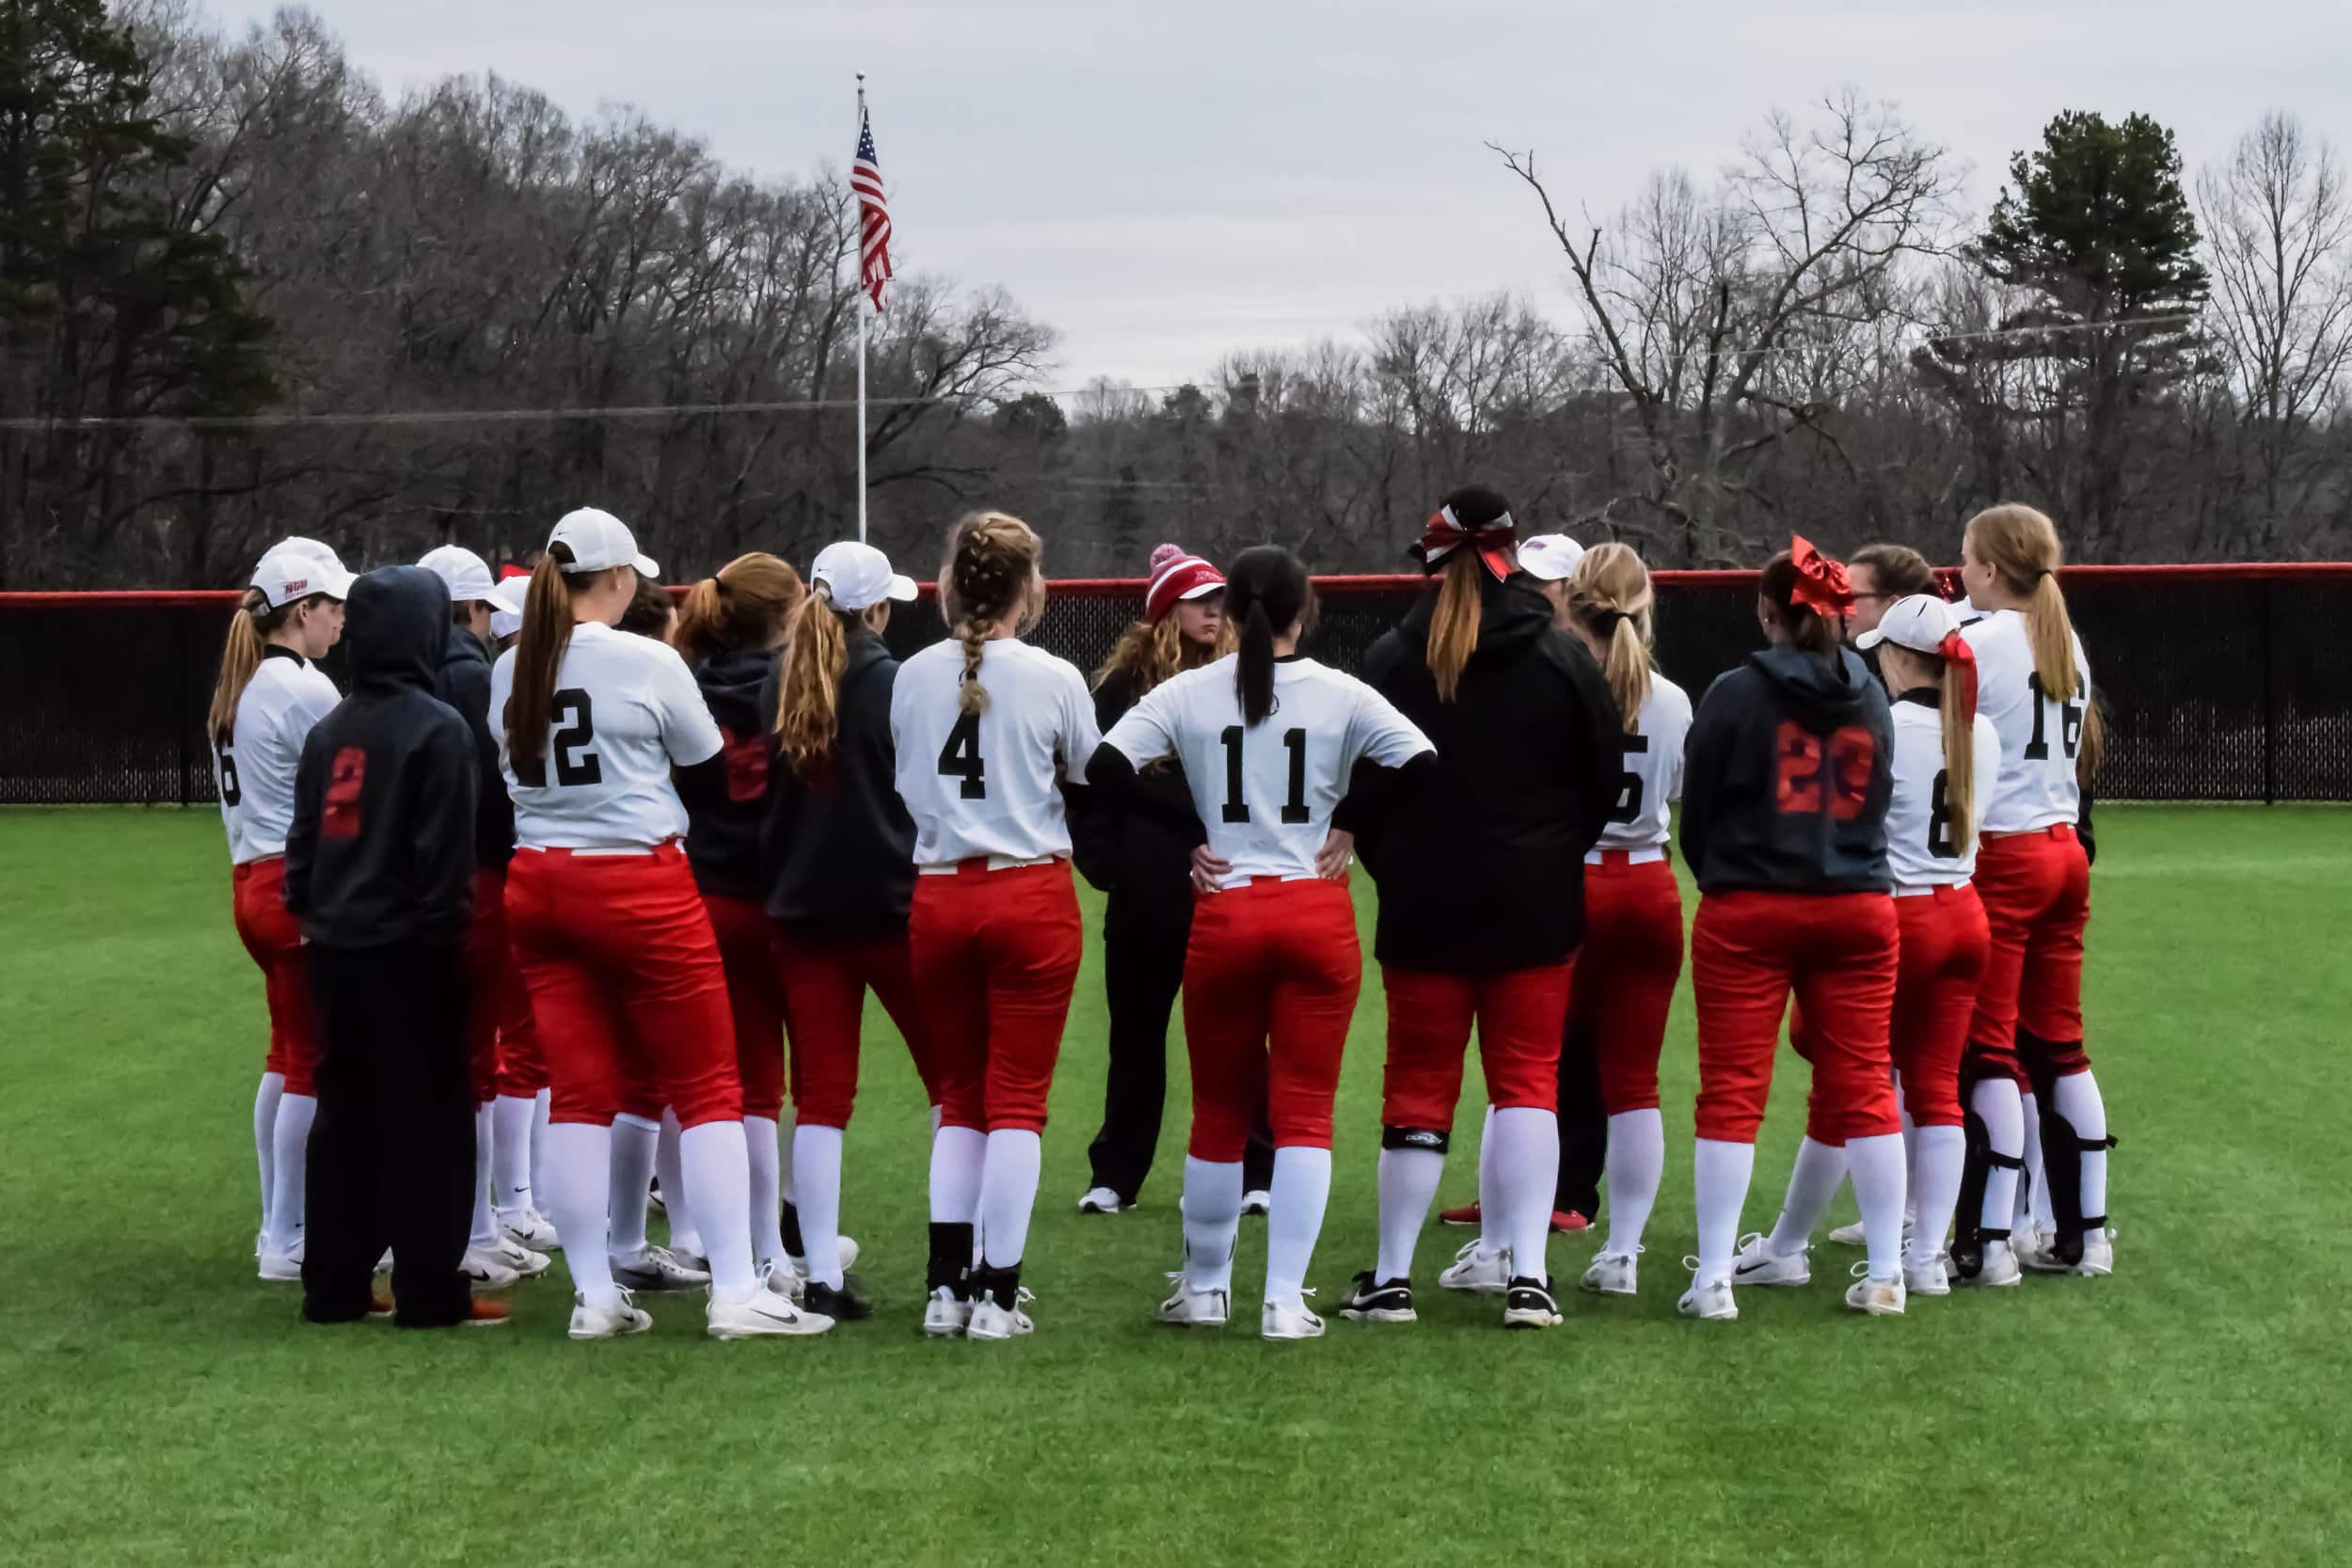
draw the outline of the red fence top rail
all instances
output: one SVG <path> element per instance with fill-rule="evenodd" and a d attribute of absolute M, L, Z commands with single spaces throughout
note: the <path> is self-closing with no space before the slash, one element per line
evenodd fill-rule
<path fill-rule="evenodd" d="M 2236 562 L 2069 566 L 2060 571 L 2062 582 L 2232 580 L 2352 580 L 2352 562 Z M 232 607 L 240 595 L 235 590 L 119 590 L 85 592 L 0 592 L 0 610 L 53 608 L 127 609 Z M 1410 591 L 1428 580 L 1419 574 L 1319 576 L 1315 580 L 1318 592 L 1334 595 Z M 1083 598 L 1140 597 L 1145 582 L 1139 578 L 1066 578 L 1052 581 L 1054 594 Z M 1754 578 L 1753 570 L 1660 570 L 1654 578 L 1661 587 L 1725 587 Z M 935 593 L 932 584 L 920 585 L 926 600 Z M 1938 570 L 1956 577 L 1957 567 Z"/>

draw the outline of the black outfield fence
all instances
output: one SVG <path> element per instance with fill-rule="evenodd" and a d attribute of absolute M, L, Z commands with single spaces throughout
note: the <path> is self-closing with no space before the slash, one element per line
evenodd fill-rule
<path fill-rule="evenodd" d="M 2062 578 L 2110 725 L 2102 797 L 2160 800 L 2352 800 L 2352 666 L 2344 637 L 2352 621 L 2352 563 L 2069 568 Z M 215 793 L 201 724 L 233 594 L 220 593 L 0 594 L 0 803 L 211 802 Z M 1751 573 L 1659 573 L 1659 664 L 1693 695 L 1758 643 Z M 1089 580 L 1057 583 L 1035 641 L 1092 672 L 1142 603 L 1139 581 Z M 1349 578 L 1321 581 L 1322 614 L 1310 651 L 1347 669 L 1424 587 L 1418 578 Z M 944 634 L 929 604 L 908 607 L 894 625 L 892 641 L 903 654 Z"/>

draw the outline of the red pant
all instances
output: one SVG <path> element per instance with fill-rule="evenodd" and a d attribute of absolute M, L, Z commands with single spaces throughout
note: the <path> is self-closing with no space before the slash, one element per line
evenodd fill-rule
<path fill-rule="evenodd" d="M 785 1090 L 785 1010 L 771 955 L 772 925 L 760 903 L 705 893 L 704 901 L 717 941 L 728 994 L 743 1115 L 773 1120 L 781 1118 Z"/>
<path fill-rule="evenodd" d="M 771 953 L 791 1041 L 790 1076 L 798 1124 L 847 1128 L 857 1090 L 865 995 L 870 989 L 904 1038 L 931 1103 L 940 1103 L 925 1023 L 913 975 L 909 942 L 905 936 L 876 939 L 831 939 L 797 927 L 776 929 Z"/>
<path fill-rule="evenodd" d="M 932 1050 L 944 1125 L 985 1130 L 1043 1130 L 1048 1095 L 1082 954 L 1082 927 L 1069 864 L 1058 863 L 991 872 L 984 862 L 968 862 L 954 875 L 920 875 L 915 879 L 909 928 L 910 968 Z"/>
<path fill-rule="evenodd" d="M 683 1126 L 740 1118 L 741 1101 L 725 981 L 714 935 L 683 853 L 673 841 L 644 854 L 599 855 L 562 850 L 518 850 L 509 869 L 505 900 L 511 937 L 531 990 L 535 1019 L 550 1069 L 552 1121 L 609 1124 L 623 1104 L 623 1063 L 633 1061 L 659 1090 L 651 1110 L 672 1105 Z"/>
<path fill-rule="evenodd" d="M 1330 1147 L 1333 1106 L 1346 1038 L 1360 985 L 1361 958 L 1353 905 L 1346 884 L 1331 881 L 1259 879 L 1197 898 L 1184 966 L 1183 1004 L 1195 1101 L 1189 1152 L 1203 1161 L 1239 1163 L 1263 1106 L 1278 1147 Z"/>
<path fill-rule="evenodd" d="M 1753 1143 L 1764 1114 L 1784 1012 L 1793 987 L 1811 1043 L 1820 1141 L 1841 1145 L 1852 1138 L 1900 1132 L 1890 1079 L 1889 1024 L 1898 968 L 1898 920 L 1891 898 L 1883 894 L 1807 895 L 1734 891 L 1704 895 L 1691 933 L 1701 1085 L 1696 1106 L 1696 1135 L 1708 1140 Z"/>
<path fill-rule="evenodd" d="M 1670 865 L 1662 860 L 1648 863 L 1587 864 L 1584 875 L 1586 930 L 1570 995 L 1566 1030 L 1572 1039 L 1587 1040 L 1597 1068 L 1604 1109 L 1610 1116 L 1660 1106 L 1658 1070 L 1669 1009 L 1683 959 L 1682 909 L 1678 885 Z"/>
<path fill-rule="evenodd" d="M 1977 892 L 1966 884 L 1895 900 L 1899 926 L 1899 961 L 1890 1033 L 1891 1055 L 1901 1079 L 1904 1103 L 1916 1126 L 1961 1126 L 1964 1118 L 1958 1096 L 1958 1075 L 1972 1014 L 1991 945 L 1987 919 Z"/>
<path fill-rule="evenodd" d="M 284 863 L 281 857 L 271 857 L 232 867 L 232 913 L 236 931 L 263 975 L 270 1028 L 264 1070 L 283 1075 L 285 1093 L 313 1096 L 319 1046 L 319 1024 L 311 995 L 299 925 L 284 906 L 282 895 Z"/>
<path fill-rule="evenodd" d="M 2059 825 L 2039 832 L 1986 837 L 1979 847 L 1975 883 L 1989 923 L 1991 948 L 1967 1036 L 1972 1055 L 2026 1082 L 2016 1057 L 2020 1031 L 2056 1051 L 2042 1051 L 2056 1076 L 2080 1072 L 2090 1066 L 2081 1045 L 2084 1030 L 2080 1007 L 2081 964 L 2089 910 L 2090 866 L 2072 826 Z"/>
<path fill-rule="evenodd" d="M 1449 1132 L 1461 1089 L 1465 1051 L 1475 1023 L 1488 1101 L 1498 1108 L 1556 1109 L 1558 1095 L 1558 1065 L 1573 963 L 1463 976 L 1382 966 L 1388 1014 L 1388 1053 L 1384 1074 L 1383 1121 L 1387 1127 Z"/>
<path fill-rule="evenodd" d="M 485 1104 L 496 1097 L 499 1087 L 499 1024 L 503 1010 L 505 975 L 511 962 L 503 904 L 505 877 L 501 869 L 476 867 L 473 887 L 473 912 L 462 953 L 468 990 L 465 1033 L 472 1085 L 477 1101 Z"/>
<path fill-rule="evenodd" d="M 548 1087 L 548 1077 L 532 1008 L 529 989 L 523 978 L 519 959 L 513 956 L 510 935 L 509 961 L 500 978 L 499 1064 L 498 1093 L 513 1098 L 533 1098 L 540 1089 Z"/>

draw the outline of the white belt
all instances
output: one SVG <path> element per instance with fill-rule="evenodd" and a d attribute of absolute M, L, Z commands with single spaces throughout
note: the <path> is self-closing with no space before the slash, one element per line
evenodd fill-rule
<path fill-rule="evenodd" d="M 1897 884 L 1892 890 L 1892 896 L 1899 898 L 1931 896 L 1964 884 L 1960 882 L 1939 884 L 1916 885 Z"/>
<path fill-rule="evenodd" d="M 992 855 L 987 858 L 987 871 L 992 872 L 1053 865 L 1065 858 L 1052 855 L 1034 858 L 1021 858 L 1000 855 Z M 923 876 L 952 876 L 961 874 L 964 862 L 917 865 L 916 872 Z"/>
<path fill-rule="evenodd" d="M 1592 849 L 1585 855 L 1585 864 L 1599 865 L 1607 863 L 1607 856 L 1613 854 L 1622 856 L 1624 863 L 1634 864 L 1651 863 L 1662 861 L 1667 857 L 1664 847 L 1653 846 L 1629 850 Z"/>
<path fill-rule="evenodd" d="M 652 856 L 658 853 L 658 847 L 639 845 L 629 846 L 557 847 L 516 845 L 516 852 L 538 853 L 558 851 L 579 857 Z"/>

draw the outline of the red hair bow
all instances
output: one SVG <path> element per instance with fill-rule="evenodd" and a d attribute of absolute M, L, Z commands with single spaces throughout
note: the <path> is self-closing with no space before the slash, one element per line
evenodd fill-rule
<path fill-rule="evenodd" d="M 1486 566 L 1500 580 L 1507 580 L 1515 565 L 1516 525 L 1507 511 L 1475 529 L 1462 524 L 1450 506 L 1442 507 L 1429 518 L 1416 554 L 1433 573 L 1443 560 L 1454 550 L 1466 545 L 1475 548 Z"/>
<path fill-rule="evenodd" d="M 1803 536 L 1792 536 L 1791 560 L 1798 575 L 1790 595 L 1793 601 L 1826 618 L 1842 618 L 1852 610 L 1854 599 L 1846 569 L 1841 563 L 1826 556 Z"/>
<path fill-rule="evenodd" d="M 1946 635 L 1936 652 L 1950 665 L 1956 665 L 1961 672 L 1962 717 L 1963 724 L 1973 724 L 1978 709 L 1978 670 L 1972 646 L 1957 628 Z"/>

